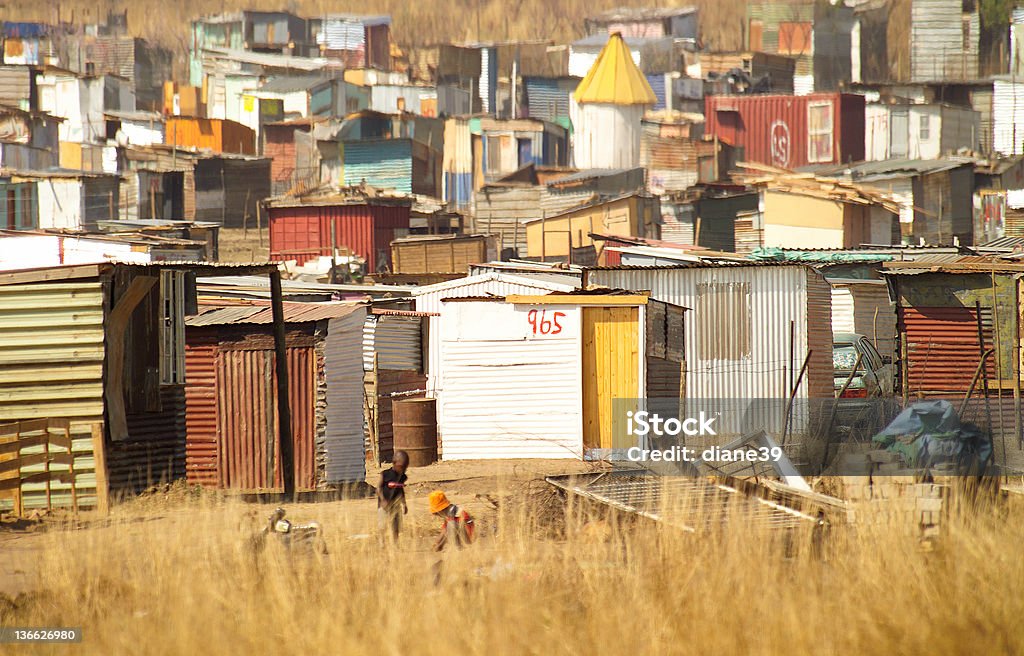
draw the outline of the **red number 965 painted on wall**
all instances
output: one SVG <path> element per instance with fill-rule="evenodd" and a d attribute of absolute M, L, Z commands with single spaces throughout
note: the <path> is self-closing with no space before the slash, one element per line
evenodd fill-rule
<path fill-rule="evenodd" d="M 547 310 L 530 309 L 526 318 L 531 327 L 533 335 L 556 335 L 562 332 L 562 326 L 560 322 L 566 315 L 565 313 L 556 311 L 549 314 Z"/>

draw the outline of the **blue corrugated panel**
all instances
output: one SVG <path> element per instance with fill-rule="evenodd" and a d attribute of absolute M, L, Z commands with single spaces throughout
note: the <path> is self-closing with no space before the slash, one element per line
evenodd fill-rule
<path fill-rule="evenodd" d="M 662 110 L 666 108 L 666 86 L 664 74 L 648 74 L 646 77 L 656 97 L 656 102 L 653 108 L 655 110 Z"/>
<path fill-rule="evenodd" d="M 570 95 L 578 82 L 576 78 L 546 78 L 526 77 L 524 81 L 528 114 L 532 118 L 554 122 L 561 118 L 567 119 L 569 115 Z"/>
<path fill-rule="evenodd" d="M 393 189 L 401 193 L 412 194 L 412 162 L 411 141 L 406 139 L 359 141 L 344 142 L 344 181 L 347 186 L 359 185 L 363 180 L 373 187 Z"/>
<path fill-rule="evenodd" d="M 464 210 L 468 208 L 470 204 L 472 193 L 472 173 L 458 173 L 446 172 L 444 175 L 444 199 L 448 204 L 450 209 Z"/>

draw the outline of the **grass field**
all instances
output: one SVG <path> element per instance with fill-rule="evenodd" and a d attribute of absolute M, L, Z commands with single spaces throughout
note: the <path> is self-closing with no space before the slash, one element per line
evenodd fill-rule
<path fill-rule="evenodd" d="M 270 547 L 258 556 L 248 548 L 249 538 L 272 508 L 205 494 L 157 496 L 120 506 L 111 520 L 84 530 L 52 530 L 39 537 L 39 565 L 29 593 L 3 601 L 0 626 L 46 625 L 83 627 L 85 640 L 78 653 L 101 654 L 259 653 L 570 654 L 1019 653 L 1024 647 L 1024 600 L 1018 590 L 1024 571 L 1017 549 L 1024 539 L 1022 523 L 984 510 L 952 517 L 938 549 L 928 551 L 893 527 L 831 528 L 823 540 L 813 540 L 810 530 L 771 535 L 753 530 L 736 514 L 722 531 L 696 536 L 646 521 L 621 521 L 562 500 L 542 482 L 497 478 L 485 484 L 501 501 L 496 511 L 464 489 L 456 499 L 480 517 L 480 540 L 468 549 L 447 555 L 439 587 L 432 581 L 434 521 L 426 512 L 426 486 L 413 493 L 407 533 L 397 549 L 382 549 L 376 541 L 373 499 L 358 499 L 290 507 L 293 520 L 317 519 L 324 525 L 328 554 L 319 556 Z M 51 653 L 65 653 L 68 646 L 52 646 Z"/>

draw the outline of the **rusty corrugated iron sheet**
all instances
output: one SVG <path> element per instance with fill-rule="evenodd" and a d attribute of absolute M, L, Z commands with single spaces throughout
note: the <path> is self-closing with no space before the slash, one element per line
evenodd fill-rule
<path fill-rule="evenodd" d="M 864 156 L 865 138 L 864 97 L 850 94 L 827 93 L 798 96 L 775 95 L 723 96 L 709 96 L 705 98 L 705 136 L 716 137 L 730 145 L 743 148 L 745 160 L 789 169 L 814 164 L 840 163 L 863 160 Z M 818 105 L 831 106 L 831 157 L 809 158 L 809 108 Z M 828 149 L 823 147 L 818 153 L 827 153 Z"/>
<path fill-rule="evenodd" d="M 346 249 L 364 258 L 370 271 L 377 271 L 379 263 L 389 264 L 391 242 L 398 236 L 395 229 L 409 229 L 410 206 L 340 204 L 331 206 L 321 205 L 305 205 L 270 207 L 268 211 L 270 224 L 270 258 L 275 261 L 295 260 L 300 264 L 320 256 L 329 256 L 332 252 L 332 223 L 335 242 L 339 248 Z"/>
<path fill-rule="evenodd" d="M 905 331 L 907 347 L 906 382 L 910 396 L 962 394 L 968 390 L 979 364 L 980 356 L 978 332 L 978 314 L 975 307 L 899 307 L 900 328 Z M 993 347 L 992 308 L 981 307 L 982 331 L 986 349 Z M 996 380 L 995 358 L 989 358 L 987 365 L 989 380 Z"/>
<path fill-rule="evenodd" d="M 217 425 L 217 381 L 216 370 L 217 336 L 214 329 L 190 329 L 187 336 L 186 351 L 186 433 L 186 478 L 189 483 L 214 488 L 219 484 Z"/>
<path fill-rule="evenodd" d="M 197 315 L 192 315 L 186 319 L 186 325 L 193 327 L 220 325 L 259 324 L 273 324 L 272 309 L 269 304 L 254 304 L 245 306 L 236 305 L 203 307 Z M 360 307 L 360 303 L 334 302 L 313 303 L 291 302 L 283 302 L 285 323 L 317 322 L 345 316 Z"/>
<path fill-rule="evenodd" d="M 272 350 L 221 350 L 217 358 L 219 485 L 225 488 L 243 491 L 279 491 L 283 488 L 278 443 L 276 392 L 276 378 Z M 315 485 L 315 354 L 312 347 L 288 348 L 289 389 L 292 418 L 296 487 L 300 490 L 313 490 Z"/>

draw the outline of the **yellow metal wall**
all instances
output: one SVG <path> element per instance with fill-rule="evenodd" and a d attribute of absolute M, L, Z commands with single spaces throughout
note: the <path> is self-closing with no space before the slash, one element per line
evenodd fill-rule
<path fill-rule="evenodd" d="M 93 504 L 95 483 L 91 436 L 92 424 L 103 421 L 103 387 L 102 376 L 104 355 L 103 302 L 100 282 L 29 284 L 0 286 L 0 423 L 39 418 L 66 418 L 71 420 L 76 472 L 88 472 L 78 476 L 77 489 L 89 491 L 85 495 L 79 494 L 80 503 Z M 44 505 L 43 484 L 25 485 L 23 490 L 25 506 L 30 508 Z M 70 504 L 69 485 L 53 482 L 54 504 Z"/>
<path fill-rule="evenodd" d="M 583 392 L 583 438 L 584 448 L 612 449 L 613 423 L 613 400 L 617 398 L 624 399 L 636 399 L 640 394 L 638 380 L 639 327 L 637 307 L 587 307 L 582 310 Z"/>
<path fill-rule="evenodd" d="M 534 221 L 526 226 L 528 257 L 553 256 L 568 256 L 570 232 L 573 247 L 577 248 L 595 243 L 587 235 L 592 232 L 622 236 L 643 236 L 641 228 L 644 218 L 639 216 L 637 196 L 613 202 L 565 213 L 556 218 L 540 221 Z"/>

